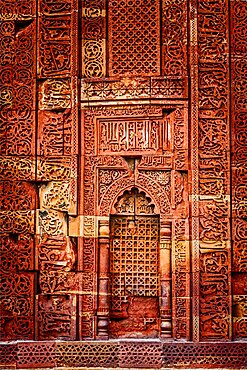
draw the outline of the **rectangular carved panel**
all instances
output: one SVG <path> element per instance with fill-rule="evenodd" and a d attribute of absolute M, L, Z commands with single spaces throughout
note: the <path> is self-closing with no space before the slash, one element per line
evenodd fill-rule
<path fill-rule="evenodd" d="M 125 296 L 159 296 L 158 261 L 159 222 L 158 217 L 143 217 L 139 216 L 136 219 L 137 228 L 134 233 L 128 226 L 130 221 L 127 217 L 117 217 L 112 219 L 111 228 L 112 232 L 111 253 L 111 264 L 110 271 L 112 274 L 112 293 L 114 297 Z"/>
<path fill-rule="evenodd" d="M 33 315 L 34 313 L 34 274 L 31 273 L 7 271 L 0 275 L 0 289 L 1 293 L 0 300 L 0 310 L 1 314 L 0 327 L 0 340 L 15 340 L 19 339 L 24 340 L 33 339 L 34 331 L 33 323 L 34 319 Z"/>
<path fill-rule="evenodd" d="M 188 84 L 185 77 L 179 77 L 132 77 L 131 79 L 122 77 L 107 77 L 102 80 L 83 79 L 81 85 L 81 98 L 85 105 L 87 105 L 89 100 L 92 105 L 100 101 L 119 101 L 127 99 L 135 100 L 155 98 L 167 99 L 186 98 L 188 95 Z"/>
<path fill-rule="evenodd" d="M 150 337 L 157 336 L 159 329 L 159 318 L 158 298 L 160 294 L 159 263 L 159 218 L 156 216 L 136 216 L 135 221 L 133 221 L 133 217 L 123 216 L 112 216 L 111 221 L 110 263 L 111 285 L 111 307 L 109 333 L 111 337 L 127 337 L 131 335 Z M 149 207 L 139 200 L 137 203 L 137 209 Z M 130 222 L 136 222 L 134 228 L 130 228 Z M 125 203 L 128 208 L 130 200 Z"/>
<path fill-rule="evenodd" d="M 118 118 L 118 120 L 98 120 L 98 146 L 99 154 L 112 154 L 116 153 L 121 154 L 143 154 L 143 151 L 151 154 L 155 154 L 169 148 L 170 128 L 169 119 L 165 120 L 151 119 L 146 118 L 140 119 L 129 120 Z"/>
<path fill-rule="evenodd" d="M 63 113 L 54 111 L 45 111 L 43 110 L 39 112 L 39 128 L 38 149 L 38 153 L 43 156 L 69 155 L 73 154 L 73 143 L 75 139 L 73 129 L 71 109 L 66 109 Z"/>
<path fill-rule="evenodd" d="M 12 21 L 1 22 L 0 27 L 1 38 L 6 41 L 1 44 L 0 49 L 0 53 L 3 59 L 1 63 L 0 84 L 1 88 L 0 109 L 0 151 L 1 155 L 19 155 L 30 156 L 35 153 L 35 116 L 36 76 L 36 29 L 35 20 L 31 20 L 23 21 L 23 26 L 20 27 Z"/>
<path fill-rule="evenodd" d="M 37 334 L 39 340 L 65 339 L 72 340 L 76 339 L 76 296 L 68 295 L 62 295 L 58 296 L 54 295 L 48 296 L 40 295 L 36 297 L 37 304 L 38 318 L 36 322 Z"/>

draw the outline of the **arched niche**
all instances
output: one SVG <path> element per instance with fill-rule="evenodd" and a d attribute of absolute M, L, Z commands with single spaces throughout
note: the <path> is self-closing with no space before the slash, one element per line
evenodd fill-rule
<path fill-rule="evenodd" d="M 116 202 L 113 206 L 111 210 L 111 214 L 134 215 L 152 215 L 156 214 L 157 208 L 154 203 L 148 195 L 142 190 L 139 191 L 139 189 L 133 186 L 130 190 L 126 190 L 118 197 Z"/>
<path fill-rule="evenodd" d="M 159 297 L 160 293 L 159 254 L 159 232 L 160 224 L 159 215 L 154 212 L 155 206 L 150 197 L 136 187 L 132 187 L 130 190 L 126 190 L 117 199 L 114 205 L 113 213 L 110 217 L 110 311 L 109 334 L 111 338 L 127 337 L 128 338 L 153 338 L 159 336 Z"/>
<path fill-rule="evenodd" d="M 171 329 L 170 269 L 171 237 L 171 226 L 170 222 L 161 221 L 157 205 L 145 190 L 136 186 L 132 183 L 116 192 L 114 202 L 111 198 L 108 217 L 100 218 L 99 225 L 99 288 L 98 311 L 98 339 L 105 339 L 114 336 L 119 329 L 119 336 L 136 337 L 171 337 Z M 135 322 L 133 316 L 138 309 L 137 315 L 141 316 L 142 320 Z M 125 336 L 119 324 L 121 320 L 125 329 Z M 131 310 L 133 314 L 129 322 L 123 321 L 129 319 Z M 126 325 L 131 328 L 126 335 Z M 111 324 L 115 319 L 115 329 Z M 142 326 L 143 330 L 136 330 Z M 131 302 L 134 303 L 131 308 Z M 130 331 L 132 326 L 134 330 Z"/>
<path fill-rule="evenodd" d="M 107 217 L 111 214 L 115 213 L 114 206 L 118 198 L 122 196 L 125 191 L 131 191 L 132 188 L 137 188 L 139 192 L 143 192 L 151 199 L 154 206 L 154 213 L 159 214 L 162 219 L 166 218 L 170 215 L 171 207 L 170 192 L 169 194 L 166 190 L 167 183 L 163 183 L 157 179 L 153 179 L 143 173 L 139 173 L 135 180 L 129 176 L 125 175 L 119 178 L 111 184 L 101 196 L 98 200 L 98 209 L 97 211 L 99 216 L 105 216 Z M 170 173 L 168 172 L 164 174 L 167 178 L 164 180 L 170 183 Z"/>

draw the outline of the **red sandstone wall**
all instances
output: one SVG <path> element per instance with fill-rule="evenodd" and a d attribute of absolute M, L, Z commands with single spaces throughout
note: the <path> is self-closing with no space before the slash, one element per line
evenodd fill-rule
<path fill-rule="evenodd" d="M 131 29 L 127 26 L 125 35 L 121 35 L 121 23 L 114 19 L 114 1 L 94 0 L 18 1 L 0 1 L 0 29 L 1 37 L 0 66 L 0 85 L 1 217 L 1 340 L 30 339 L 40 340 L 59 339 L 72 340 L 93 339 L 97 336 L 98 248 L 98 217 L 108 217 L 107 206 L 100 208 L 101 201 L 108 197 L 113 202 L 115 194 L 105 184 L 107 176 L 119 176 L 120 171 L 128 171 L 117 153 L 101 156 L 97 152 L 96 127 L 99 120 L 142 119 L 143 115 L 161 119 L 164 110 L 171 115 L 169 119 L 172 129 L 171 148 L 161 155 L 150 155 L 144 150 L 139 172 L 148 170 L 155 179 L 147 184 L 140 178 L 140 187 L 158 188 L 158 174 L 166 171 L 171 174 L 171 196 L 169 212 L 165 213 L 164 219 L 172 223 L 172 319 L 172 338 L 177 339 L 192 339 L 196 341 L 239 339 L 247 337 L 246 322 L 247 251 L 246 246 L 246 101 L 245 96 L 247 7 L 245 1 L 216 1 L 149 1 L 161 15 L 161 21 L 155 18 L 153 27 L 141 25 L 152 41 L 146 52 L 141 41 L 136 38 L 134 45 L 141 55 L 148 53 L 141 66 L 137 64 L 138 56 L 136 51 L 126 59 L 125 38 L 131 39 Z M 131 14 L 124 11 L 126 18 L 120 21 L 131 24 Z M 161 192 L 152 193 L 161 200 L 165 191 L 163 187 Z M 151 70 L 145 66 L 150 57 L 153 61 Z M 161 23 L 160 34 L 154 33 Z M 123 7 L 128 8 L 128 1 L 123 1 Z M 98 276 L 104 281 L 105 271 Z M 105 189 L 101 198 L 101 189 Z"/>

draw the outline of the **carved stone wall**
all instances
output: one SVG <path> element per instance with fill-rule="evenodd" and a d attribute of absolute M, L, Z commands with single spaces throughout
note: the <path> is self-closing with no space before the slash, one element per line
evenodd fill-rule
<path fill-rule="evenodd" d="M 244 367 L 247 350 L 247 299 L 246 130 L 246 52 L 247 6 L 245 0 L 53 0 L 0 0 L 0 251 L 1 255 L 0 278 L 0 365 L 5 368 L 50 367 L 62 366 L 147 367 L 177 366 L 190 367 Z M 138 337 L 138 341 L 106 341 L 110 337 Z M 154 341 L 141 341 L 150 336 Z"/>

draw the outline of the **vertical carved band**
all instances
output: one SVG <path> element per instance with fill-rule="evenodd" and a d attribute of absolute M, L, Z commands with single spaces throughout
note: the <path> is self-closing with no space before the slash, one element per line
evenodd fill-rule
<path fill-rule="evenodd" d="M 82 32 L 83 36 L 82 45 L 82 76 L 86 78 L 104 77 L 106 72 L 106 9 L 105 0 L 83 0 L 82 13 Z"/>
<path fill-rule="evenodd" d="M 178 340 L 181 339 L 190 339 L 190 268 L 188 230 L 188 221 L 184 219 L 175 219 L 173 223 L 172 234 L 172 278 L 173 294 L 172 298 L 173 316 L 173 338 Z"/>
<path fill-rule="evenodd" d="M 36 42 L 37 38 L 36 29 L 36 1 L 21 0 L 12 2 L 0 1 L 0 137 L 0 220 L 0 230 L 1 234 L 0 249 L 1 260 L 0 273 L 0 288 L 1 292 L 0 307 L 1 316 L 0 329 L 1 340 L 34 340 L 34 265 L 33 261 L 34 253 L 34 216 L 37 198 L 37 189 L 33 182 L 35 178 L 35 164 L 34 157 L 36 150 L 36 145 L 35 141 L 36 133 L 35 111 L 36 107 Z"/>
<path fill-rule="evenodd" d="M 76 339 L 76 307 L 81 301 L 81 295 L 86 301 L 86 290 L 82 273 L 76 272 L 77 251 L 75 239 L 69 238 L 70 232 L 67 222 L 68 214 L 77 215 L 77 142 L 78 108 L 77 104 L 78 88 L 77 78 L 78 72 L 78 0 L 63 0 L 59 2 L 46 0 L 39 0 L 38 5 L 38 71 L 39 83 L 38 90 L 39 98 L 38 117 L 37 180 L 44 183 L 40 186 L 40 197 L 39 202 L 40 208 L 37 212 L 37 224 L 36 269 L 40 271 L 39 287 L 41 294 L 37 295 L 36 309 L 37 339 L 57 339 L 61 338 L 72 340 Z"/>
<path fill-rule="evenodd" d="M 229 157 L 229 62 L 228 37 L 228 0 L 210 1 L 199 0 L 198 5 L 198 62 L 199 76 L 198 83 L 199 95 L 198 105 L 199 111 L 198 134 L 199 162 L 199 191 L 198 195 L 199 207 L 200 279 L 200 339 L 223 340 L 229 339 L 231 335 L 230 326 L 231 305 L 230 290 L 230 266 L 231 262 L 229 225 L 230 207 L 229 197 L 230 191 L 229 174 L 230 170 Z"/>
<path fill-rule="evenodd" d="M 167 76 L 187 76 L 187 0 L 163 0 L 162 3 L 162 75 Z"/>
<path fill-rule="evenodd" d="M 246 86 L 247 65 L 246 61 L 247 53 L 246 25 L 247 9 L 247 1 L 239 0 L 231 2 L 231 28 L 232 32 L 231 39 L 231 86 L 232 108 L 231 112 L 232 126 L 231 135 L 232 169 L 232 211 L 233 267 L 234 274 L 233 277 L 233 331 L 234 339 L 247 338 L 247 293 L 246 289 L 247 257 L 247 193 L 246 189 L 247 179 L 247 139 L 246 135 L 247 131 L 247 101 L 246 97 L 247 93 Z"/>

